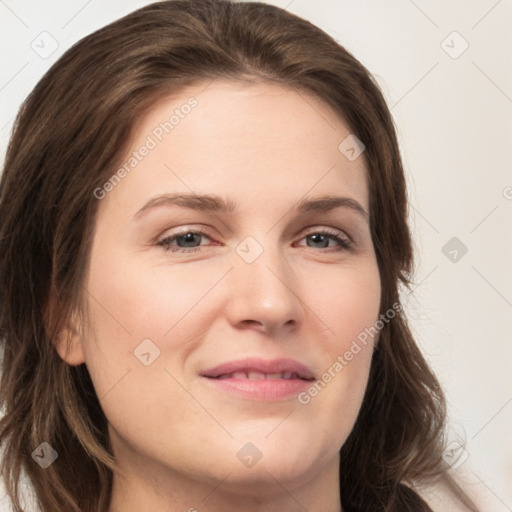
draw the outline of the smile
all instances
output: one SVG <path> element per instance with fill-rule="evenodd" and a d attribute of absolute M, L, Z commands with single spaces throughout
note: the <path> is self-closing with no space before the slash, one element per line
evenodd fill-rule
<path fill-rule="evenodd" d="M 284 359 L 266 360 L 259 358 L 244 358 L 246 359 L 227 362 L 206 370 L 201 374 L 208 386 L 221 393 L 234 395 L 235 397 L 252 400 L 269 401 L 289 400 L 308 387 L 315 378 L 311 370 L 306 366 L 292 359 Z"/>

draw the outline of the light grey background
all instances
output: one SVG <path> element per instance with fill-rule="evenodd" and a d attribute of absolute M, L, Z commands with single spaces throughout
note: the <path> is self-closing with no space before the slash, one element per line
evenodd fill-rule
<path fill-rule="evenodd" d="M 304 17 L 323 28 L 350 51 L 374 74 L 388 101 L 398 129 L 408 179 L 411 202 L 411 219 L 417 252 L 416 288 L 406 299 L 407 309 L 418 341 L 445 388 L 449 402 L 452 427 L 449 441 L 465 444 L 469 457 L 457 470 L 480 495 L 485 510 L 496 512 L 512 511 L 512 385 L 511 381 L 512 345 L 509 338 L 512 327 L 512 61 L 512 0 L 451 1 L 401 0 L 275 0 L 269 2 Z M 0 151 L 2 162 L 17 108 L 45 71 L 71 44 L 92 31 L 149 2 L 130 0 L 44 0 L 0 0 Z M 9 510 L 0 490 L 0 511 Z"/>

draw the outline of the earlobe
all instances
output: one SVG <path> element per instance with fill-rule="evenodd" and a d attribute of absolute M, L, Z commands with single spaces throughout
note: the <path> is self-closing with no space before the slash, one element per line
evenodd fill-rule
<path fill-rule="evenodd" d="M 376 335 L 373 340 L 373 349 L 374 351 L 378 349 L 380 346 L 380 336 L 381 332 L 379 331 Z"/>
<path fill-rule="evenodd" d="M 44 309 L 45 319 L 46 331 L 60 358 L 68 364 L 74 366 L 81 364 L 85 362 L 85 353 L 83 349 L 83 338 L 79 327 L 80 323 L 77 313 L 71 312 L 69 317 L 66 321 L 59 325 L 59 315 L 62 311 L 57 299 L 55 290 L 53 289 L 49 299 Z"/>

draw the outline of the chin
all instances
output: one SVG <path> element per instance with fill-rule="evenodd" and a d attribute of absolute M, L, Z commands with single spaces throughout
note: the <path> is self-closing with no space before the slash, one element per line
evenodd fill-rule
<path fill-rule="evenodd" d="M 225 474 L 232 470 L 229 480 L 243 486 L 245 484 L 255 487 L 272 484 L 278 482 L 288 488 L 298 487 L 304 484 L 320 472 L 328 463 L 334 459 L 338 460 L 339 447 L 334 443 L 332 438 L 328 441 L 323 440 L 317 435 L 304 432 L 302 435 L 298 432 L 275 431 L 269 435 L 268 428 L 263 436 L 249 436 L 232 440 L 231 444 L 234 448 L 231 452 L 233 456 Z"/>

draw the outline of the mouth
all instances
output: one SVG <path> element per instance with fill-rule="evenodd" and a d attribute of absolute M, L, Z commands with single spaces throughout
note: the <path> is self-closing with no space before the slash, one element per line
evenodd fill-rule
<path fill-rule="evenodd" d="M 292 359 L 263 360 L 258 358 L 248 358 L 241 360 L 228 362 L 206 370 L 201 373 L 209 385 L 220 392 L 234 395 L 239 398 L 268 401 L 284 400 L 289 399 L 297 395 L 315 379 L 313 372 L 306 366 Z"/>
<path fill-rule="evenodd" d="M 223 379 L 237 379 L 260 380 L 275 380 L 282 379 L 286 380 L 293 379 L 297 379 L 310 380 L 308 379 L 304 379 L 294 372 L 263 373 L 258 371 L 248 370 L 241 371 L 237 371 L 230 373 L 223 374 L 212 378 Z"/>

